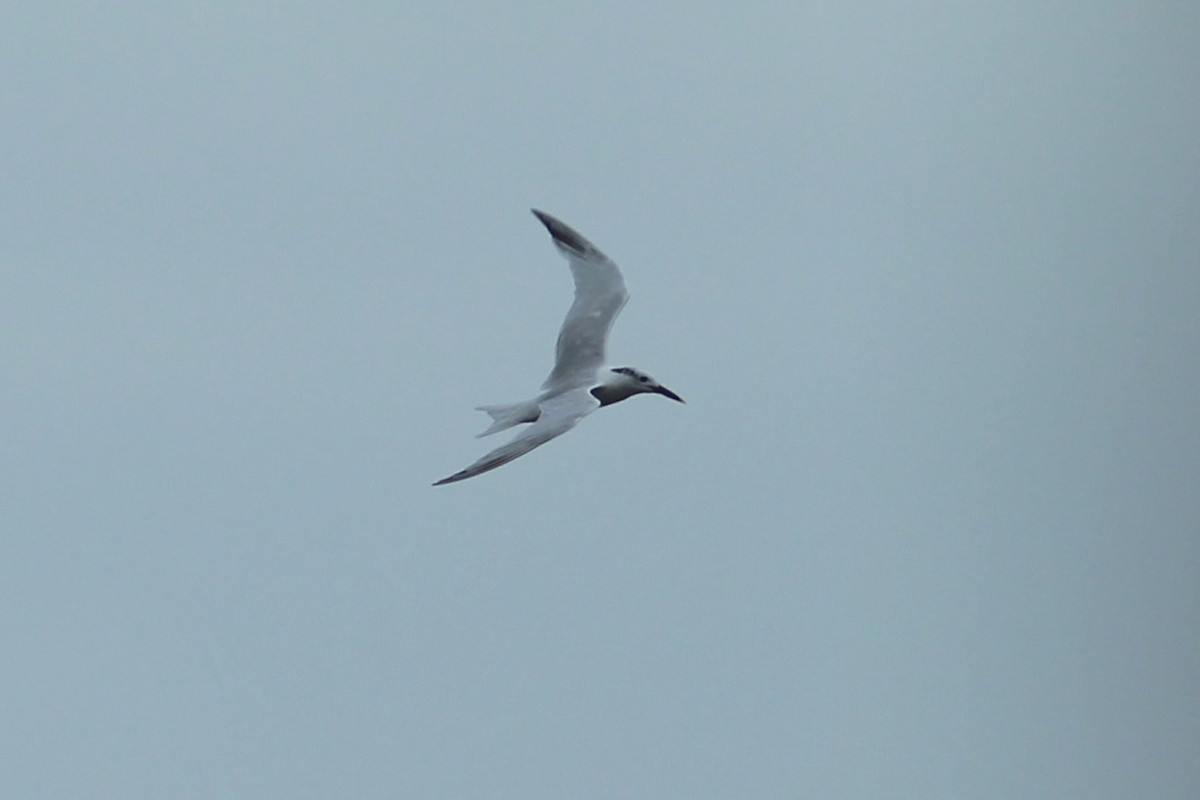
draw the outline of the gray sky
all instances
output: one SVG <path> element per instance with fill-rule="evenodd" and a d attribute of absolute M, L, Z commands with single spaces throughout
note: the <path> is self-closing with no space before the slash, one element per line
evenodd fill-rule
<path fill-rule="evenodd" d="M 26 3 L 6 4 L 0 29 L 0 246 L 4 441 L 0 481 L 0 795 L 16 798 L 566 798 L 1193 798 L 1200 795 L 1200 371 L 1200 13 L 1192 3 L 815 4 L 507 4 L 448 11 L 445 4 Z M 623 265 L 632 296 L 611 341 L 614 363 L 647 369 L 690 403 L 639 397 L 590 417 L 575 432 L 492 474 L 437 490 L 428 486 L 486 451 L 478 405 L 530 397 L 548 370 L 571 279 L 529 206 L 562 216 Z"/>

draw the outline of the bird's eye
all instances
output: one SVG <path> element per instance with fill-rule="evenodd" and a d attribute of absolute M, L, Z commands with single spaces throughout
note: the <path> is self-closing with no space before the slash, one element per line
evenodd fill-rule
<path fill-rule="evenodd" d="M 649 382 L 649 378 L 645 376 L 639 376 L 639 381 L 644 384 Z"/>

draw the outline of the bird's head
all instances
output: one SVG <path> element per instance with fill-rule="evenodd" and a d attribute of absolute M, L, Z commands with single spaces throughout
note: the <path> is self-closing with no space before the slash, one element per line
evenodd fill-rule
<path fill-rule="evenodd" d="M 640 393 L 656 393 L 681 403 L 685 402 L 682 398 L 656 381 L 653 377 L 635 368 L 629 367 L 618 367 L 611 370 L 617 377 L 616 382 L 630 395 Z"/>

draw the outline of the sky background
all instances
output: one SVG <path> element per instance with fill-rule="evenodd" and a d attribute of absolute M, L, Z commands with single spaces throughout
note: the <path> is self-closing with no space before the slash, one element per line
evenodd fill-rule
<path fill-rule="evenodd" d="M 144 3 L 15 2 L 0 10 L 0 427 L 0 794 L 9 798 L 1197 798 L 1200 783 L 1200 7 L 1193 3 Z M 473 406 L 529 398 L 550 369 L 555 333 L 571 298 L 570 275 L 529 206 L 566 219 L 622 265 L 632 295 L 610 342 L 614 364 L 641 367 L 689 401 L 638 397 L 594 415 L 569 435 L 493 473 L 452 486 L 430 488 L 499 442 L 471 438 L 488 422 Z"/>

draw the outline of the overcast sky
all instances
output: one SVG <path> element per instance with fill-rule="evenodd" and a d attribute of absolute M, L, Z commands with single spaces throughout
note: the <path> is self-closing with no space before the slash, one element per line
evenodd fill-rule
<path fill-rule="evenodd" d="M 13 798 L 1165 798 L 1200 797 L 1200 7 L 1192 3 L 396 3 L 14 3 L 0 11 L 0 380 L 0 795 Z M 566 219 L 622 265 L 632 298 L 614 329 L 611 358 L 647 370 L 689 403 L 640 396 L 591 416 L 573 432 L 502 469 L 454 486 L 430 487 L 503 440 L 472 438 L 488 422 L 473 406 L 532 397 L 547 372 L 572 282 L 531 205 Z"/>

